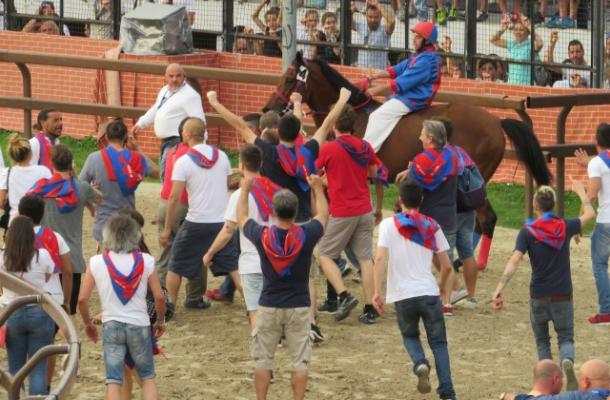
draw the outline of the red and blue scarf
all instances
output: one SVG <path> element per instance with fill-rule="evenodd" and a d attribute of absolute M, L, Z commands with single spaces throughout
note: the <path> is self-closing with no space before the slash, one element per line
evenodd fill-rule
<path fill-rule="evenodd" d="M 385 187 L 389 186 L 388 178 L 389 180 L 389 171 L 387 167 L 379 160 L 378 164 L 377 165 L 377 171 L 376 175 L 373 179 L 377 181 L 382 183 Z"/>
<path fill-rule="evenodd" d="M 599 153 L 598 155 L 604 162 L 608 167 L 609 169 L 610 167 L 610 150 L 606 150 Z"/>
<path fill-rule="evenodd" d="M 267 222 L 272 211 L 272 201 L 274 194 L 283 189 L 266 177 L 258 177 L 253 180 L 252 187 L 250 192 L 254 198 L 261 218 L 263 221 Z"/>
<path fill-rule="evenodd" d="M 286 235 L 283 246 L 282 245 L 277 226 L 268 227 L 263 229 L 262 236 L 262 244 L 266 255 L 273 268 L 281 279 L 291 275 L 291 270 L 305 242 L 306 237 L 305 232 L 300 226 L 293 224 L 289 229 Z"/>
<path fill-rule="evenodd" d="M 438 251 L 435 235 L 436 231 L 441 228 L 435 220 L 420 213 L 415 211 L 405 213 L 396 213 L 393 218 L 395 225 L 400 234 L 406 239 L 418 244 L 434 252 Z"/>
<path fill-rule="evenodd" d="M 74 178 L 64 179 L 57 173 L 53 173 L 50 179 L 44 178 L 37 181 L 27 194 L 31 194 L 40 196 L 44 198 L 55 198 L 59 213 L 67 213 L 74 210 L 79 200 L 79 193 Z"/>
<path fill-rule="evenodd" d="M 51 153 L 52 145 L 50 141 L 42 131 L 39 131 L 35 137 L 39 144 L 39 149 L 40 147 L 39 154 L 38 165 L 42 165 L 48 167 L 52 172 L 53 168 L 51 158 Z"/>
<path fill-rule="evenodd" d="M 413 165 L 413 175 L 416 181 L 425 189 L 429 191 L 435 190 L 439 186 L 446 180 L 456 174 L 457 170 L 457 158 L 454 152 L 446 147 L 439 151 L 435 149 L 428 149 L 419 154 L 414 158 Z"/>
<path fill-rule="evenodd" d="M 280 165 L 284 172 L 288 175 L 296 178 L 299 186 L 304 193 L 310 189 L 306 178 L 310 173 L 315 173 L 316 171 L 312 154 L 306 147 L 299 145 L 294 146 L 294 152 L 289 148 L 283 144 L 276 145 Z"/>
<path fill-rule="evenodd" d="M 139 251 L 134 251 L 132 254 L 134 261 L 131 271 L 128 275 L 123 275 L 116 267 L 112 261 L 108 251 L 103 252 L 103 260 L 108 270 L 113 288 L 115 293 L 123 305 L 127 304 L 136 292 L 139 286 L 144 270 L 144 263 L 142 253 Z"/>
<path fill-rule="evenodd" d="M 541 242 L 557 250 L 559 250 L 564 244 L 566 236 L 566 227 L 565 220 L 556 216 L 551 212 L 547 212 L 535 220 L 527 220 L 525 227 L 530 234 L 539 242 Z"/>
<path fill-rule="evenodd" d="M 459 146 L 455 145 L 448 145 L 444 146 L 453 151 L 456 156 L 458 161 L 457 170 L 457 175 L 462 175 L 465 168 L 477 167 L 474 161 L 470 156 L 464 149 Z"/>
<path fill-rule="evenodd" d="M 201 153 L 193 148 L 189 148 L 186 154 L 198 167 L 206 169 L 210 169 L 215 165 L 218 160 L 219 156 L 219 151 L 215 146 L 210 146 L 212 149 L 212 157 L 213 158 L 209 159 Z"/>
<path fill-rule="evenodd" d="M 141 181 L 142 181 L 146 172 L 146 162 L 143 156 L 138 152 L 126 148 L 120 151 L 118 151 L 110 145 L 101 150 L 101 155 L 110 181 L 116 181 L 123 195 L 128 196 L 133 195 Z"/>
<path fill-rule="evenodd" d="M 59 244 L 57 237 L 54 231 L 46 227 L 40 226 L 38 230 L 35 234 L 35 247 L 38 249 L 43 249 L 47 250 L 51 257 L 53 261 L 54 265 L 54 273 L 60 273 L 62 264 L 61 262 Z"/>
<path fill-rule="evenodd" d="M 367 168 L 374 153 L 371 147 L 366 141 L 360 140 L 360 142 L 357 146 L 348 142 L 351 141 L 344 136 L 340 136 L 335 139 L 335 142 L 341 146 L 351 157 L 358 165 L 364 168 Z"/>

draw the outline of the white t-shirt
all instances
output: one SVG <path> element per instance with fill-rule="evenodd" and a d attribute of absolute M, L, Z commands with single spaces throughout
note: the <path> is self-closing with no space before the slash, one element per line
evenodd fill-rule
<path fill-rule="evenodd" d="M 223 151 L 219 150 L 219 155 L 216 164 L 210 169 L 201 168 L 192 161 L 188 154 L 181 156 L 174 164 L 171 180 L 185 182 L 190 206 L 185 220 L 196 223 L 219 223 L 224 221 L 224 215 L 228 201 L 228 194 L 227 177 L 232 174 L 229 159 Z M 213 148 L 206 144 L 199 144 L 193 147 L 207 158 L 212 159 Z"/>
<path fill-rule="evenodd" d="M 610 223 L 610 169 L 600 157 L 596 156 L 589 161 L 588 168 L 588 174 L 589 178 L 597 177 L 601 178 L 601 187 L 598 196 L 598 206 L 596 223 Z"/>
<path fill-rule="evenodd" d="M 433 254 L 431 250 L 404 238 L 399 232 L 392 218 L 386 218 L 380 223 L 379 230 L 378 246 L 387 248 L 389 253 L 386 302 L 391 303 L 410 298 L 422 296 L 436 296 L 440 294 L 438 284 L 431 270 Z M 438 252 L 449 251 L 449 245 L 440 228 L 435 235 Z"/>
<path fill-rule="evenodd" d="M 39 179 L 51 177 L 51 172 L 46 166 L 32 165 L 25 167 L 16 165 L 10 168 L 10 172 L 8 187 L 8 198 L 11 209 L 10 214 L 10 221 L 18 214 L 18 205 L 20 200 L 32 187 Z M 0 175 L 0 190 L 7 190 L 7 175 L 9 168 L 5 168 Z"/>
<path fill-rule="evenodd" d="M 100 300 L 102 312 L 102 322 L 112 321 L 116 321 L 139 326 L 150 326 L 150 320 L 147 311 L 146 295 L 148 286 L 148 279 L 154 271 L 154 259 L 150 254 L 143 253 L 144 269 L 141 280 L 136 292 L 127 304 L 123 305 L 116 294 L 112 285 L 110 276 L 102 255 L 93 256 L 90 260 L 90 271 L 95 281 Z M 126 275 L 130 273 L 132 269 L 134 261 L 133 257 L 131 253 L 120 253 L 110 252 L 109 255 L 116 268 L 123 274 Z"/>
<path fill-rule="evenodd" d="M 240 274 L 245 274 L 262 273 L 260 261 L 260 257 L 256 248 L 252 242 L 242 233 L 240 236 L 240 253 L 238 265 Z M 269 226 L 273 224 L 273 218 L 271 215 L 268 222 L 263 221 L 260 216 L 256 202 L 252 194 L 250 194 L 248 204 L 248 217 L 263 226 Z M 231 194 L 225 216 L 225 220 L 237 223 L 237 208 L 239 197 L 241 192 L 241 188 Z"/>
<path fill-rule="evenodd" d="M 59 273 L 53 273 L 50 278 L 47 282 L 45 286 L 45 291 L 49 293 L 59 304 L 63 304 L 64 300 L 64 296 Z M 54 233 L 58 243 L 59 251 L 59 255 L 67 255 L 70 251 L 69 247 L 62 236 L 59 233 L 55 232 Z M 34 227 L 35 234 L 40 229 L 40 225 Z"/>
<path fill-rule="evenodd" d="M 20 273 L 13 273 L 13 274 L 36 287 L 45 291 L 47 283 L 46 278 L 49 275 L 53 273 L 54 265 L 50 255 L 45 249 L 40 249 L 33 257 L 28 271 L 22 274 Z M 4 288 L 0 300 L 0 304 L 7 305 L 20 295 L 13 292 L 8 289 Z M 4 251 L 0 250 L 0 269 L 6 272 L 6 268 L 4 264 Z M 57 304 L 63 304 L 63 294 L 62 296 L 62 301 Z"/>
<path fill-rule="evenodd" d="M 40 144 L 37 138 L 35 136 L 28 140 L 29 141 L 32 153 L 31 164 L 32 165 L 38 165 L 40 152 Z M 60 143 L 59 138 L 58 138 L 53 141 L 49 140 L 50 141 L 52 146 L 56 145 Z"/>

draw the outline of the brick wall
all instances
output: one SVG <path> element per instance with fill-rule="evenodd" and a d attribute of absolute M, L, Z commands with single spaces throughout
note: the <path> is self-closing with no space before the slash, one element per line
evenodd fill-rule
<path fill-rule="evenodd" d="M 94 70 L 31 65 L 33 97 L 91 103 L 104 96 L 105 85 L 102 73 Z M 6 49 L 63 54 L 103 57 L 104 52 L 116 46 L 118 42 L 75 37 L 51 36 L 4 31 L 0 33 L 0 40 Z M 186 64 L 265 72 L 281 72 L 281 63 L 279 59 L 227 53 L 203 52 L 184 56 L 133 56 L 122 54 L 121 59 L 155 61 L 163 63 L 176 62 Z M 222 102 L 230 109 L 240 115 L 259 111 L 270 96 L 272 88 L 266 85 L 200 80 L 202 91 L 216 90 Z M 121 96 L 123 105 L 145 107 L 152 105 L 163 82 L 163 77 L 147 74 L 121 73 Z M 572 93 L 577 91 L 485 83 L 469 80 L 448 78 L 443 81 L 442 89 L 473 93 L 489 93 L 519 96 Z M 566 142 L 593 142 L 595 125 L 600 122 L 610 120 L 610 105 L 604 106 L 575 107 L 568 120 L 566 132 Z M 554 143 L 556 119 L 559 109 L 529 110 L 534 123 L 535 131 L 542 143 L 549 144 Z M 96 132 L 97 122 L 96 117 L 70 114 L 64 114 L 64 133 L 78 138 Z M 16 66 L 6 63 L 0 71 L 0 94 L 18 96 L 22 95 L 21 76 Z M 494 177 L 496 181 L 511 182 L 523 182 L 523 168 L 515 162 L 504 161 Z M 210 142 L 232 148 L 237 147 L 239 141 L 235 132 L 229 129 L 210 128 Z M 22 110 L 4 108 L 0 114 L 0 128 L 23 130 Z M 158 142 L 149 128 L 140 140 L 143 150 L 154 155 L 158 150 Z M 361 79 L 365 72 L 357 68 L 340 66 L 339 70 L 350 80 Z M 571 161 L 567 162 L 566 174 L 581 178 L 584 172 Z M 518 117 L 512 111 L 489 109 L 499 117 Z M 204 103 L 204 109 L 209 110 L 209 106 Z"/>

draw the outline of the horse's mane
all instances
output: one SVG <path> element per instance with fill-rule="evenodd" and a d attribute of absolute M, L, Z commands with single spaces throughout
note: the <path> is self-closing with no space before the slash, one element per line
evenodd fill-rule
<path fill-rule="evenodd" d="M 322 73 L 331 84 L 338 92 L 343 87 L 344 87 L 350 90 L 352 94 L 348 103 L 354 106 L 361 105 L 368 101 L 369 99 L 363 91 L 355 86 L 335 69 L 329 65 L 326 61 L 317 57 L 313 60 L 310 60 L 318 65 Z"/>

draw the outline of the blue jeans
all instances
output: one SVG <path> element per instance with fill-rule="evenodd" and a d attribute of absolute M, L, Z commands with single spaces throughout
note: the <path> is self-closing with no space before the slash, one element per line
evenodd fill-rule
<path fill-rule="evenodd" d="M 8 356 L 9 370 L 12 375 L 16 374 L 25 363 L 28 358 L 33 356 L 40 348 L 51 344 L 54 336 L 54 323 L 51 317 L 41 308 L 37 306 L 26 306 L 18 310 L 11 315 L 7 322 L 7 340 L 6 345 Z M 34 369 L 29 377 L 29 395 L 47 395 L 49 391 L 46 377 L 47 361 L 43 360 Z"/>
<path fill-rule="evenodd" d="M 428 20 L 428 10 L 427 1 L 425 0 L 414 0 L 414 7 L 417 13 L 417 17 L 419 21 L 424 21 Z M 407 15 L 408 15 L 408 10 L 405 10 Z"/>
<path fill-rule="evenodd" d="M 592 268 L 598 294 L 599 314 L 610 314 L 610 282 L 608 272 L 608 261 L 610 257 L 610 223 L 596 223 L 593 234 L 591 238 L 591 246 Z"/>
<path fill-rule="evenodd" d="M 405 347 L 414 365 L 413 370 L 422 364 L 429 365 L 420 341 L 419 322 L 422 318 L 429 345 L 434 355 L 436 371 L 439 381 L 437 392 L 441 399 L 455 398 L 455 393 L 451 377 L 451 373 L 445 326 L 440 296 L 420 296 L 399 301 L 395 303 L 398 324 L 402 335 Z"/>
<path fill-rule="evenodd" d="M 159 160 L 160 174 L 160 180 L 163 185 L 165 169 L 166 164 L 167 154 L 171 149 L 177 146 L 180 142 L 180 137 L 176 136 L 161 141 L 160 149 L 160 156 Z"/>
<path fill-rule="evenodd" d="M 560 360 L 568 359 L 572 361 L 575 361 L 574 338 L 574 317 L 573 300 L 551 302 L 547 300 L 537 299 L 530 299 L 530 317 L 532 329 L 534 333 L 539 360 L 548 359 L 552 359 L 549 329 L 549 322 L 553 322 L 554 328 L 558 337 Z"/>
<path fill-rule="evenodd" d="M 141 380 L 153 379 L 155 375 L 153 356 L 152 335 L 150 326 L 139 326 L 112 320 L 104 323 L 102 329 L 104 361 L 106 372 L 106 384 L 122 384 L 124 379 L 124 368 L 127 351 L 128 350 L 134 364 L 135 369 Z"/>
<path fill-rule="evenodd" d="M 235 285 L 230 275 L 227 275 L 221 284 L 219 288 L 220 294 L 224 297 L 229 299 L 233 299 L 236 289 Z"/>

